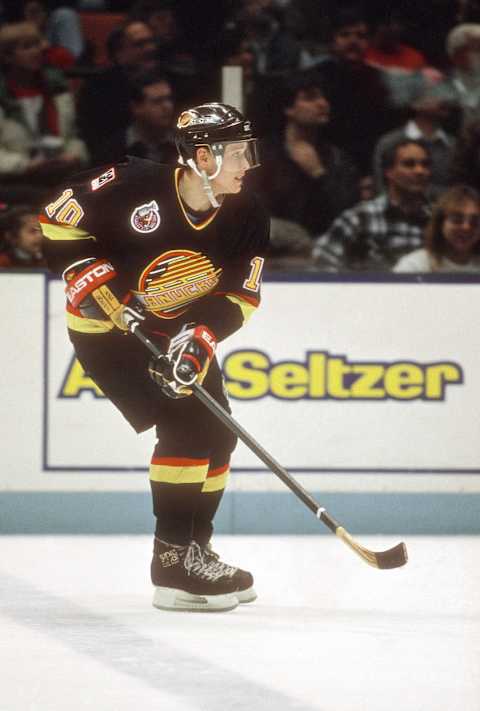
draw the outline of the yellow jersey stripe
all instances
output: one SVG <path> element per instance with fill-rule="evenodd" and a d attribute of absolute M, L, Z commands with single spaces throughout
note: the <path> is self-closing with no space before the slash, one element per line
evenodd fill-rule
<path fill-rule="evenodd" d="M 228 294 L 227 293 L 226 298 L 238 306 L 241 310 L 243 319 L 243 323 L 245 324 L 254 312 L 257 307 L 250 303 L 234 295 Z"/>
<path fill-rule="evenodd" d="M 96 242 L 96 238 L 86 231 L 81 229 L 65 225 L 40 222 L 40 226 L 43 234 L 47 239 L 59 241 L 62 240 L 69 240 L 73 241 L 90 239 Z"/>
<path fill-rule="evenodd" d="M 151 481 L 162 483 L 179 484 L 203 483 L 207 477 L 208 467 L 208 463 L 196 466 L 183 466 L 161 465 L 151 463 L 149 475 Z"/>

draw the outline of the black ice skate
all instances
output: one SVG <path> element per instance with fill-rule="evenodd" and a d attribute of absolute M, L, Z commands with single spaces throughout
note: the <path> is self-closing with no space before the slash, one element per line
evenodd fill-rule
<path fill-rule="evenodd" d="M 237 569 L 223 564 L 217 557 L 209 556 L 194 540 L 187 546 L 178 546 L 155 538 L 151 572 L 152 583 L 155 587 L 153 605 L 158 608 L 169 610 L 208 611 L 225 611 L 234 609 L 239 603 L 236 592 L 239 584 Z"/>
<path fill-rule="evenodd" d="M 204 558 L 211 561 L 218 566 L 234 570 L 233 578 L 236 583 L 236 588 L 235 595 L 240 603 L 247 603 L 252 602 L 258 597 L 253 587 L 253 577 L 251 573 L 238 568 L 235 568 L 224 563 L 220 560 L 220 556 L 213 550 L 211 545 L 209 542 L 203 549 Z"/>

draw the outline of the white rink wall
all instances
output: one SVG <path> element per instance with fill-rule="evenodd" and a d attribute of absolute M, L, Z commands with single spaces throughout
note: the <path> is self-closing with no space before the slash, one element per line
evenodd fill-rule
<path fill-rule="evenodd" d="M 306 281 L 266 281 L 261 309 L 243 330 L 220 346 L 220 353 L 235 418 L 347 527 L 365 532 L 476 533 L 480 530 L 480 440 L 478 338 L 480 283 L 472 278 L 460 282 L 444 278 L 421 283 L 415 278 L 339 277 L 330 275 Z M 1 382 L 2 464 L 0 471 L 0 532 L 148 532 L 152 527 L 147 469 L 154 443 L 153 431 L 138 437 L 85 375 L 75 360 L 65 331 L 62 284 L 44 274 L 2 272 L 0 276 L 0 296 L 3 307 L 0 378 Z M 314 533 L 320 529 L 312 514 L 241 444 L 234 453 L 232 479 L 218 518 L 218 530 L 225 533 Z"/>

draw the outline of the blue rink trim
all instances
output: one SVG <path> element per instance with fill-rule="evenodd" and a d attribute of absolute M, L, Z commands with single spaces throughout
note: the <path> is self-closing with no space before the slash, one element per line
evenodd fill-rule
<path fill-rule="evenodd" d="M 150 534 L 153 530 L 154 522 L 149 492 L 10 492 L 0 492 L 0 534 Z M 447 535 L 480 533 L 480 494 L 356 493 L 330 493 L 312 492 L 313 497 L 352 534 L 442 534 Z M 295 496 L 288 492 L 226 492 L 216 519 L 215 532 L 225 534 L 325 534 L 330 532 Z"/>

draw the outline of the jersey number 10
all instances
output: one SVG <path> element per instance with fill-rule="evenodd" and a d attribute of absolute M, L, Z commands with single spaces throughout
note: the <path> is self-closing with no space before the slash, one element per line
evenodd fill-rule
<path fill-rule="evenodd" d="M 84 211 L 76 199 L 72 198 L 73 190 L 69 188 L 64 190 L 58 199 L 46 206 L 45 210 L 48 217 L 51 218 L 55 216 L 56 221 L 60 223 L 76 227 L 84 215 Z"/>

